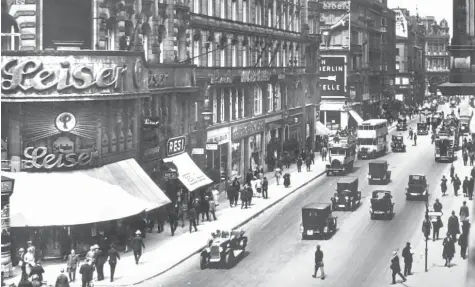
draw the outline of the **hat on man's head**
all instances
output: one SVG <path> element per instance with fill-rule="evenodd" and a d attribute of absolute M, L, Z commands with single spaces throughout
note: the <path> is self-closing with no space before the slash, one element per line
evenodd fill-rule
<path fill-rule="evenodd" d="M 135 233 L 136 235 L 140 235 L 141 233 L 140 229 L 139 231 L 138 229 Z"/>
<path fill-rule="evenodd" d="M 96 243 L 93 247 L 95 249 L 99 249 L 99 247 Z"/>
<path fill-rule="evenodd" d="M 25 249 L 24 248 L 20 248 L 19 251 L 20 252 L 25 252 Z"/>
<path fill-rule="evenodd" d="M 397 256 L 397 251 L 393 251 L 392 255 L 393 257 Z"/>
<path fill-rule="evenodd" d="M 64 268 L 61 268 L 60 271 L 62 273 L 64 273 Z"/>
<path fill-rule="evenodd" d="M 32 244 L 32 241 L 30 240 L 26 242 L 28 243 L 26 244 Z"/>

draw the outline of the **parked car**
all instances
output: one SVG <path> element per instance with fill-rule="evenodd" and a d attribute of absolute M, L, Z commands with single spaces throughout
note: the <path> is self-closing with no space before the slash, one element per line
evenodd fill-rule
<path fill-rule="evenodd" d="M 369 210 L 371 219 L 374 219 L 378 216 L 382 216 L 388 218 L 393 218 L 395 213 L 394 212 L 394 207 L 395 203 L 392 201 L 393 197 L 391 191 L 385 190 L 376 190 L 372 192 L 371 205 Z"/>
<path fill-rule="evenodd" d="M 408 186 L 406 189 L 406 199 L 417 198 L 425 198 L 427 201 L 429 194 L 429 184 L 427 183 L 426 176 L 421 174 L 412 174 L 414 175 L 409 175 Z"/>
<path fill-rule="evenodd" d="M 428 135 L 429 131 L 429 127 L 428 123 L 419 122 L 418 124 L 417 122 L 417 135 Z"/>
<path fill-rule="evenodd" d="M 392 137 L 391 148 L 392 152 L 406 152 L 406 146 L 404 142 L 404 136 L 402 135 L 393 135 Z"/>
<path fill-rule="evenodd" d="M 224 231 L 220 233 L 212 233 L 212 236 L 208 243 L 208 247 L 201 251 L 200 258 L 200 267 L 202 270 L 213 265 L 224 268 L 230 268 L 236 264 L 238 260 L 245 252 L 247 246 L 248 238 L 244 234 L 245 232 L 241 230 L 234 230 L 230 231 Z"/>
<path fill-rule="evenodd" d="M 338 210 L 355 211 L 356 207 L 360 205 L 361 201 L 361 191 L 358 191 L 358 177 L 341 177 L 337 182 L 336 191 L 334 195 L 331 199 L 332 205 L 332 210 Z"/>
<path fill-rule="evenodd" d="M 300 228 L 300 232 L 302 235 L 302 239 L 319 236 L 327 239 L 336 232 L 337 228 L 337 217 L 332 216 L 331 204 L 327 203 L 312 203 L 307 205 L 302 208 L 302 222 Z"/>
<path fill-rule="evenodd" d="M 386 184 L 390 183 L 391 175 L 391 171 L 387 169 L 389 169 L 389 162 L 388 164 L 386 160 L 376 160 L 369 163 L 368 184 L 372 184 L 376 181 L 382 182 Z"/>

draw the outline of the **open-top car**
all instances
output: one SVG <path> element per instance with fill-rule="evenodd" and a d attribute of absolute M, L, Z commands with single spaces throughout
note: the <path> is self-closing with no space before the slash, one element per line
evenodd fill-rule
<path fill-rule="evenodd" d="M 399 117 L 398 120 L 397 127 L 397 131 L 406 131 L 407 129 L 407 121 L 405 117 Z"/>
<path fill-rule="evenodd" d="M 331 204 L 327 203 L 312 203 L 307 205 L 302 208 L 302 223 L 300 227 L 300 232 L 302 235 L 302 240 L 310 237 L 318 236 L 323 237 L 325 240 L 335 233 L 337 229 L 337 217 L 332 216 Z"/>
<path fill-rule="evenodd" d="M 360 206 L 361 200 L 361 191 L 358 190 L 358 177 L 341 177 L 337 182 L 336 191 L 334 195 L 331 199 L 332 205 L 332 210 L 339 210 L 354 211 L 359 204 Z"/>
<path fill-rule="evenodd" d="M 201 251 L 200 258 L 200 267 L 202 270 L 212 265 L 224 268 L 230 268 L 235 264 L 240 256 L 244 255 L 247 244 L 248 238 L 244 235 L 244 231 L 240 230 L 224 231 L 218 231 L 211 234 L 211 237 L 208 243 L 208 247 Z"/>
<path fill-rule="evenodd" d="M 426 121 L 426 123 L 422 122 L 418 122 L 420 123 L 417 123 L 417 135 L 428 135 L 429 131 L 429 125 Z"/>
<path fill-rule="evenodd" d="M 422 198 L 420 197 L 427 199 L 429 195 L 429 184 L 427 183 L 426 176 L 421 174 L 411 174 L 413 175 L 409 175 L 408 187 L 406 189 L 406 199 L 417 198 Z"/>
<path fill-rule="evenodd" d="M 371 205 L 369 210 L 371 219 L 375 219 L 378 216 L 383 216 L 387 218 L 392 218 L 394 215 L 394 206 L 395 204 L 392 199 L 393 197 L 391 191 L 385 190 L 376 190 L 372 192 Z"/>
<path fill-rule="evenodd" d="M 391 172 L 389 169 L 389 163 L 385 160 L 376 160 L 369 163 L 368 184 L 372 184 L 376 181 L 386 183 L 386 184 L 390 182 L 391 176 Z"/>
<path fill-rule="evenodd" d="M 406 152 L 406 146 L 404 143 L 404 136 L 400 134 L 396 135 L 392 135 L 391 150 L 394 152 Z"/>

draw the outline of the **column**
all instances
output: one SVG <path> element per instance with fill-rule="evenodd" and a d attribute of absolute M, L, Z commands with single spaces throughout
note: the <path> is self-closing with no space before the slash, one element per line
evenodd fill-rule
<path fill-rule="evenodd" d="M 141 129 L 139 125 L 140 121 L 140 117 L 142 109 L 142 101 L 140 100 L 136 100 L 135 103 L 135 108 L 132 112 L 132 118 L 131 116 L 132 125 L 133 147 L 137 149 L 139 142 L 140 137 L 141 139 Z"/>
<path fill-rule="evenodd" d="M 324 123 L 326 127 L 327 124 L 327 112 L 325 111 L 323 111 L 324 119 Z"/>
<path fill-rule="evenodd" d="M 232 148 L 233 142 L 231 141 L 230 140 L 228 144 L 227 157 L 227 168 L 226 166 L 228 178 L 231 176 L 232 170 Z"/>
<path fill-rule="evenodd" d="M 266 159 L 264 158 L 266 157 L 267 137 L 268 133 L 266 132 L 262 132 L 261 135 L 262 135 L 261 146 L 262 155 L 260 159 L 260 166 L 263 167 L 265 172 L 267 171 L 267 166 L 265 163 Z"/>
<path fill-rule="evenodd" d="M 21 117 L 22 113 L 20 108 L 12 110 L 9 110 L 9 122 L 8 141 L 7 143 L 10 156 L 9 160 L 11 161 L 11 172 L 20 172 L 21 166 L 22 145 L 21 142 Z"/>
<path fill-rule="evenodd" d="M 243 155 L 242 157 L 242 161 L 241 165 L 243 166 L 242 173 L 242 174 L 245 179 L 245 175 L 247 171 L 249 168 L 249 157 L 250 159 L 249 150 L 249 138 L 247 137 L 241 140 L 242 151 L 241 154 Z"/>
<path fill-rule="evenodd" d="M 340 114 L 340 127 L 342 130 L 346 128 L 348 124 L 348 112 L 344 111 L 341 111 Z"/>
<path fill-rule="evenodd" d="M 11 249 L 10 224 L 10 198 L 13 192 L 14 180 L 9 178 L 4 178 L 2 175 L 1 192 L 1 224 L 2 228 L 1 243 L 1 256 L 2 272 L 4 272 L 4 277 L 8 278 L 13 276 L 13 270 L 11 256 Z"/>

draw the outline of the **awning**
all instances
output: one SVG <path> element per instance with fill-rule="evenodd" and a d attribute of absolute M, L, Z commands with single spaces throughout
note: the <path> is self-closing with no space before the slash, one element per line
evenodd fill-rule
<path fill-rule="evenodd" d="M 10 199 L 10 215 L 12 227 L 41 226 L 63 226 L 83 224 L 120 219 L 138 214 L 146 210 L 149 205 L 146 201 L 133 197 L 121 188 L 97 179 L 80 172 L 28 173 L 22 172 L 16 173 L 4 172 L 9 177 L 15 179 L 15 190 Z"/>
<path fill-rule="evenodd" d="M 178 171 L 178 178 L 182 183 L 189 191 L 193 191 L 201 187 L 212 183 L 212 180 L 207 177 L 203 172 L 193 161 L 187 153 L 182 153 L 182 154 L 168 158 L 162 160 L 166 163 L 173 163 L 177 167 Z"/>
<path fill-rule="evenodd" d="M 315 125 L 315 131 L 316 135 L 329 135 L 331 132 L 324 124 L 319 121 L 317 121 Z"/>
<path fill-rule="evenodd" d="M 475 93 L 475 83 L 451 83 L 447 82 L 437 86 L 437 89 L 441 92 L 443 96 L 462 95 L 474 95 Z"/>
<path fill-rule="evenodd" d="M 364 121 L 362 117 L 354 110 L 349 110 L 349 113 L 357 123 L 359 125 L 363 123 Z"/>
<path fill-rule="evenodd" d="M 320 111 L 342 111 L 344 104 L 345 103 L 338 103 L 340 102 L 333 103 L 329 102 L 331 103 L 326 102 L 328 103 L 321 103 L 320 107 Z"/>

